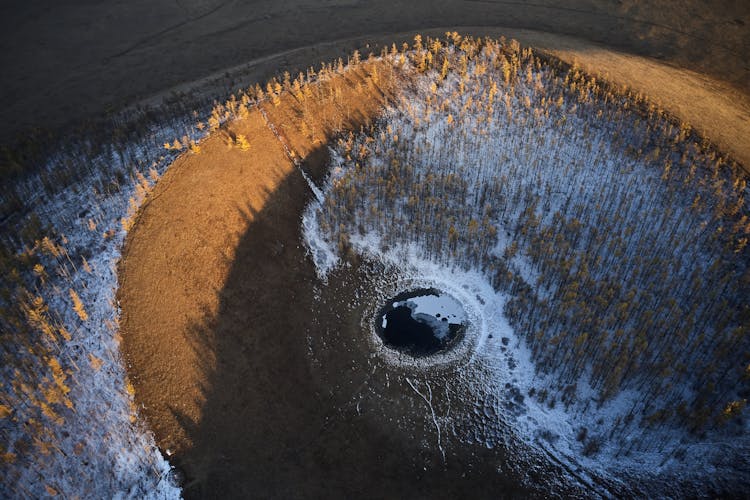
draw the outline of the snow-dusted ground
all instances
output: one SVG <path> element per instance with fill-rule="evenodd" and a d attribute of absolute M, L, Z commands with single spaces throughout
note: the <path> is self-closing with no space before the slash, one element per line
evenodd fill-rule
<path fill-rule="evenodd" d="M 400 356 L 374 342 L 375 350 L 387 361 L 428 371 L 447 361 L 464 365 L 460 375 L 468 379 L 472 398 L 496 400 L 496 409 L 481 422 L 486 446 L 492 446 L 493 428 L 499 437 L 509 425 L 520 438 L 576 471 L 580 480 L 594 484 L 593 477 L 657 486 L 674 479 L 712 491 L 742 491 L 749 477 L 747 421 L 731 428 L 711 428 L 696 436 L 673 422 L 655 426 L 645 424 L 646 412 L 666 407 L 646 396 L 659 390 L 624 380 L 618 392 L 602 397 L 602 386 L 592 387 L 590 367 L 583 366 L 567 394 L 555 404 L 551 388 L 561 386 L 562 373 L 542 366 L 529 345 L 530 333 L 513 329 L 507 317 L 508 303 L 516 299 L 511 287 L 500 287 L 486 257 L 500 258 L 521 283 L 533 286 L 541 303 L 555 298 L 556 286 L 543 286 L 545 269 L 522 242 L 527 241 L 522 226 L 547 227 L 568 223 L 564 216 L 598 221 L 601 229 L 608 220 L 633 221 L 637 237 L 626 240 L 621 254 L 643 255 L 642 242 L 648 242 L 649 255 L 673 255 L 670 280 L 687 284 L 697 273 L 707 277 L 719 247 L 704 237 L 707 229 L 720 227 L 710 210 L 680 211 L 681 193 L 668 184 L 676 181 L 669 153 L 663 170 L 658 146 L 650 141 L 670 125 L 652 125 L 617 107 L 623 104 L 610 101 L 601 107 L 610 123 L 602 123 L 588 104 L 589 90 L 558 99 L 545 85 L 549 70 L 533 63 L 518 68 L 518 84 L 514 90 L 495 89 L 488 106 L 487 92 L 493 83 L 491 53 L 468 63 L 468 79 L 451 74 L 443 81 L 436 70 L 417 77 L 375 130 L 341 142 L 333 148 L 331 174 L 324 189 L 325 200 L 313 201 L 301 220 L 304 237 L 322 280 L 342 262 L 341 249 L 348 247 L 367 258 L 397 269 L 405 291 L 414 283 L 448 290 L 464 304 L 474 328 L 465 349 L 433 361 Z M 507 383 L 522 395 L 521 411 L 510 411 L 496 396 Z M 689 377 L 663 398 L 692 395 Z M 704 161 L 689 140 L 682 156 Z M 687 187 L 695 174 L 695 166 L 678 180 Z M 453 412 L 452 421 L 471 420 L 468 415 Z M 398 194 L 402 179 L 414 183 Z M 470 226 L 478 221 L 489 238 Z M 539 397 L 539 391 L 549 388 L 550 398 Z M 634 231 L 625 223 L 614 231 Z M 735 203 L 747 210 L 741 194 Z M 496 71 L 494 82 L 502 81 L 502 72 Z M 721 183 L 715 184 L 716 193 L 722 193 Z M 430 182 L 438 186 L 429 195 Z M 612 200 L 626 200 L 616 207 Z M 562 222 L 553 214 L 563 212 Z M 453 192 L 440 192 L 444 185 Z M 441 217 L 450 219 L 441 227 Z"/>
<path fill-rule="evenodd" d="M 68 498 L 180 498 L 180 493 L 169 464 L 156 447 L 153 436 L 139 419 L 119 349 L 118 322 L 119 310 L 114 296 L 118 285 L 116 267 L 127 230 L 137 209 L 157 180 L 178 155 L 173 151 L 166 151 L 163 145 L 188 132 L 196 141 L 202 134 L 194 129 L 194 117 L 188 116 L 154 126 L 143 141 L 121 144 L 97 157 L 81 157 L 66 153 L 51 159 L 47 171 L 61 169 L 68 162 L 88 162 L 88 174 L 84 179 L 50 196 L 42 196 L 39 189 L 42 174 L 36 174 L 16 186 L 18 192 L 40 193 L 28 199 L 26 208 L 35 213 L 52 234 L 30 251 L 40 259 L 30 294 L 42 298 L 45 305 L 41 320 L 70 336 L 49 348 L 62 367 L 69 393 L 70 408 L 55 405 L 51 407 L 61 420 L 48 422 L 29 401 L 35 397 L 31 388 L 17 401 L 8 401 L 13 409 L 12 417 L 0 421 L 4 450 L 15 458 L 3 466 L 2 495 L 35 498 L 53 494 Z M 45 360 L 31 358 L 24 362 L 40 363 L 40 373 L 13 372 L 15 366 L 4 366 L 0 369 L 6 390 L 27 375 L 42 379 Z M 41 418 L 45 430 L 43 436 L 32 436 L 36 428 L 29 427 L 29 421 Z M 27 447 L 32 438 L 48 443 Z M 72 292 L 81 302 L 78 308 Z"/>

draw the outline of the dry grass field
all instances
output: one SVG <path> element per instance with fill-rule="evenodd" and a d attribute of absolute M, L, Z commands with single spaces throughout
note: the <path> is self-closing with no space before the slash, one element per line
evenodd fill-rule
<path fill-rule="evenodd" d="M 693 70 L 727 83 L 746 94 L 750 91 L 750 66 L 746 57 L 750 49 L 750 15 L 746 2 L 729 0 L 711 2 L 687 1 L 586 0 L 525 2 L 493 0 L 449 0 L 404 2 L 341 0 L 295 0 L 291 2 L 212 0 L 169 0 L 122 2 L 107 0 L 53 4 L 36 0 L 4 2 L 0 9 L 0 66 L 0 106 L 3 110 L 0 143 L 33 127 L 53 128 L 109 111 L 188 82 L 192 82 L 249 61 L 259 61 L 251 81 L 263 81 L 279 70 L 305 67 L 377 41 L 394 42 L 394 34 L 422 32 L 437 28 L 439 33 L 453 27 L 503 28 L 510 37 L 513 30 L 524 29 L 576 37 L 627 53 L 656 59 L 668 65 Z M 263 58 L 284 52 L 289 54 L 269 66 L 261 63 Z"/>

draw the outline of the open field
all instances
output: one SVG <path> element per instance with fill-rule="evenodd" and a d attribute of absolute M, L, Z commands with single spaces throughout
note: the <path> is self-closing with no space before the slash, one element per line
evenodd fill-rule
<path fill-rule="evenodd" d="M 719 2 L 679 1 L 590 0 L 521 2 L 488 0 L 470 1 L 447 0 L 403 2 L 342 0 L 277 2 L 243 2 L 227 0 L 170 0 L 118 2 L 112 0 L 54 4 L 38 0 L 5 2 L 0 8 L 0 29 L 3 33 L 0 48 L 0 106 L 3 110 L 0 143 L 30 127 L 56 128 L 73 120 L 96 116 L 184 83 L 195 81 L 238 64 L 290 50 L 327 43 L 335 45 L 307 51 L 301 59 L 290 53 L 289 60 L 263 68 L 254 80 L 263 81 L 283 66 L 305 67 L 377 40 L 393 41 L 394 34 L 446 27 L 502 27 L 507 31 L 526 29 L 580 38 L 628 53 L 659 59 L 668 65 L 697 71 L 729 84 L 747 95 L 750 90 L 750 68 L 746 55 L 750 50 L 750 13 L 745 2 L 728 0 Z"/>

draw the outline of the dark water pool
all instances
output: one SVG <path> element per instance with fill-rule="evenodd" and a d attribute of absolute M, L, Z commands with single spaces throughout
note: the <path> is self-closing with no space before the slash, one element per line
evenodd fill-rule
<path fill-rule="evenodd" d="M 439 290 L 430 288 L 422 288 L 401 293 L 392 299 L 381 309 L 376 317 L 376 330 L 386 346 L 416 357 L 427 356 L 446 350 L 456 343 L 463 334 L 467 321 L 466 314 L 460 302 L 452 296 Z"/>

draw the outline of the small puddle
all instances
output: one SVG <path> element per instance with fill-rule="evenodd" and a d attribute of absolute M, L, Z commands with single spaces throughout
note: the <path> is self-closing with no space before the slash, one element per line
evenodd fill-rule
<path fill-rule="evenodd" d="M 376 317 L 376 331 L 386 346 L 416 357 L 427 356 L 446 350 L 456 343 L 462 336 L 467 324 L 467 315 L 461 303 L 451 295 L 433 288 L 424 288 L 405 292 L 398 295 L 382 308 Z"/>

